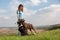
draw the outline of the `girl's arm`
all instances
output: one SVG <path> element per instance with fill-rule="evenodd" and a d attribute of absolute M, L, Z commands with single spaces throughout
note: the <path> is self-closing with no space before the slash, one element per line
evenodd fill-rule
<path fill-rule="evenodd" d="M 18 15 L 18 9 L 16 13 L 17 13 L 17 18 L 20 19 Z"/>

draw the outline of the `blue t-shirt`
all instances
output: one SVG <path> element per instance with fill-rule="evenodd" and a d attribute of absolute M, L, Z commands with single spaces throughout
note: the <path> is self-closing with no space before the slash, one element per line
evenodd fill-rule
<path fill-rule="evenodd" d="M 17 9 L 17 13 L 20 19 L 24 19 L 23 14 L 23 12 L 22 11 L 18 11 Z"/>

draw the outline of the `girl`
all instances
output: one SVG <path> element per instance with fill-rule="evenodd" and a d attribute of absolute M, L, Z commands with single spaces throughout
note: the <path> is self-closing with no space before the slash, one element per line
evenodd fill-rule
<path fill-rule="evenodd" d="M 24 19 L 23 9 L 23 5 L 21 3 L 18 7 L 17 13 L 18 23 L 17 21 L 18 27 L 18 35 L 21 35 L 19 34 L 23 35 L 27 35 L 27 31 L 24 27 L 22 23 L 22 22 L 26 21 Z M 22 28 L 23 26 L 23 30 Z M 22 26 L 21 27 L 21 25 L 22 25 Z"/>
<path fill-rule="evenodd" d="M 20 26 L 22 25 L 18 22 L 24 21 L 25 21 L 24 18 L 23 9 L 23 5 L 21 3 L 18 7 L 17 13 L 18 23 L 17 21 L 19 27 Z"/>

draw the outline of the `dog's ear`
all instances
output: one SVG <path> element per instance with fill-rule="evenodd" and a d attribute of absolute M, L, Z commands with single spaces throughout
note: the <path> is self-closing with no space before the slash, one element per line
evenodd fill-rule
<path fill-rule="evenodd" d="M 21 22 L 25 22 L 24 18 L 23 20 L 22 18 Z"/>

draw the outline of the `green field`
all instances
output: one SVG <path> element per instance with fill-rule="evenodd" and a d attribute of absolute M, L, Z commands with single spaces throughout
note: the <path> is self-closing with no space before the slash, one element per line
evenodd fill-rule
<path fill-rule="evenodd" d="M 60 29 L 56 29 L 58 30 L 45 31 L 40 32 L 36 35 L 31 35 L 23 36 L 19 36 L 15 34 L 11 35 L 2 35 L 0 36 L 0 40 L 60 40 Z"/>

